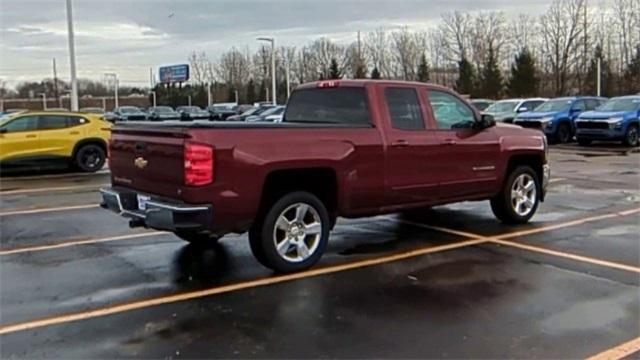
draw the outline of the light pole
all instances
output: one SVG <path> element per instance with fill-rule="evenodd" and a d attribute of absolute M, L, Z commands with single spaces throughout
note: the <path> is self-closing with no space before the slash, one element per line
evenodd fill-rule
<path fill-rule="evenodd" d="M 285 59 L 285 63 L 286 79 L 287 100 L 287 102 L 290 96 L 290 65 L 288 59 Z"/>
<path fill-rule="evenodd" d="M 114 89 L 114 108 L 120 107 L 119 106 L 118 94 L 119 82 L 118 75 L 115 73 L 105 73 L 105 76 L 113 79 L 115 91 Z"/>
<path fill-rule="evenodd" d="M 260 37 L 256 40 L 268 42 L 271 44 L 271 66 L 272 88 L 272 101 L 273 105 L 277 105 L 276 79 L 275 64 L 275 38 L 271 37 Z"/>
<path fill-rule="evenodd" d="M 192 104 L 192 99 L 191 95 L 188 95 L 188 106 L 191 106 Z"/>
<path fill-rule="evenodd" d="M 237 106 L 239 102 L 239 94 L 238 90 L 233 91 L 235 92 L 235 102 Z"/>
<path fill-rule="evenodd" d="M 40 93 L 40 94 L 42 98 L 43 110 L 46 111 L 47 109 L 47 102 L 46 93 Z"/>
<path fill-rule="evenodd" d="M 150 91 L 150 92 L 152 95 L 152 99 L 153 107 L 156 107 L 157 105 L 156 99 L 157 101 L 156 95 L 156 91 Z"/>
<path fill-rule="evenodd" d="M 71 90 L 71 102 L 70 106 L 72 111 L 78 111 L 78 89 L 76 73 L 76 68 L 75 45 L 73 23 L 73 16 L 71 0 L 66 0 L 67 23 L 68 27 L 68 42 L 70 62 Z"/>

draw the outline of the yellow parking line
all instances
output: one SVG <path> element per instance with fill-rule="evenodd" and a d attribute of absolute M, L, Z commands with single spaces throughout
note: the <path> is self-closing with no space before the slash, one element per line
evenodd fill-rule
<path fill-rule="evenodd" d="M 585 223 L 635 214 L 640 212 L 640 208 L 635 208 L 629 210 L 594 216 L 572 221 L 546 226 L 539 227 L 532 229 L 507 233 L 496 236 L 487 236 L 436 226 L 429 225 L 405 220 L 386 217 L 386 219 L 399 221 L 408 224 L 446 233 L 462 236 L 472 239 L 479 240 L 483 240 L 487 243 L 497 244 L 555 256 L 621 270 L 640 273 L 640 268 L 633 266 L 570 253 L 558 251 L 536 246 L 528 245 L 511 241 L 506 241 L 505 239 L 524 236 L 559 229 L 580 225 Z"/>
<path fill-rule="evenodd" d="M 265 286 L 307 278 L 352 270 L 402 260 L 429 254 L 481 244 L 485 240 L 470 240 L 462 242 L 414 250 L 407 252 L 371 259 L 358 261 L 346 264 L 330 266 L 297 273 L 246 281 L 238 283 L 196 291 L 132 302 L 86 311 L 8 325 L 0 326 L 0 335 L 49 326 L 110 315 L 154 306 L 191 300 L 245 289 Z"/>
<path fill-rule="evenodd" d="M 89 239 L 84 240 L 64 242 L 55 244 L 38 246 L 18 248 L 0 251 L 0 256 L 7 255 L 31 252 L 36 252 L 69 247 L 73 246 L 93 244 L 111 242 L 125 240 L 161 235 L 172 234 L 168 232 L 157 231 L 151 232 L 110 237 Z"/>
<path fill-rule="evenodd" d="M 616 360 L 624 358 L 630 355 L 640 351 L 640 336 L 628 342 L 622 344 L 590 357 L 586 360 Z"/>
<path fill-rule="evenodd" d="M 0 196 L 13 195 L 23 194 L 38 193 L 46 192 L 65 191 L 70 191 L 88 189 L 93 189 L 97 190 L 101 187 L 108 186 L 111 184 L 96 184 L 94 185 L 81 185 L 58 187 L 42 188 L 30 189 L 10 190 L 4 191 L 0 191 Z"/>
<path fill-rule="evenodd" d="M 613 268 L 626 271 L 640 273 L 640 267 L 633 266 L 599 259 L 580 255 L 553 250 L 536 246 L 528 245 L 511 241 L 500 240 L 496 239 L 492 239 L 487 242 L 517 248 L 533 252 L 541 253 L 569 259 L 601 266 Z"/>
<path fill-rule="evenodd" d="M 502 244 L 508 246 L 528 247 L 528 250 L 552 254 L 597 264 L 614 267 L 639 273 L 640 269 L 625 265 L 544 249 L 502 240 L 495 237 L 485 237 L 480 235 L 434 226 L 420 225 L 431 229 L 474 238 L 473 239 L 456 243 L 413 250 L 407 252 L 344 264 L 309 270 L 303 272 L 253 280 L 212 288 L 115 305 L 81 312 L 73 313 L 42 319 L 7 325 L 0 326 L 0 335 L 21 331 L 66 323 L 121 313 L 144 308 L 189 300 L 257 287 L 265 286 L 302 279 L 373 266 L 439 252 L 488 243 Z M 639 212 L 640 208 L 592 217 L 539 228 L 531 230 L 537 232 L 548 231 L 560 228 L 578 225 L 586 222 L 627 215 Z M 519 232 L 514 232 L 503 236 L 516 236 Z"/>
<path fill-rule="evenodd" d="M 37 214 L 49 212 L 55 212 L 75 210 L 83 209 L 96 208 L 100 206 L 96 204 L 88 204 L 86 205 L 79 205 L 59 207 L 44 208 L 25 210 L 18 210 L 14 211 L 0 212 L 0 217 L 7 216 L 20 215 L 33 214 Z"/>

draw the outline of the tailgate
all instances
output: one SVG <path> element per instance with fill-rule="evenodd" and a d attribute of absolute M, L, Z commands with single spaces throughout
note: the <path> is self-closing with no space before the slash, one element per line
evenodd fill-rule
<path fill-rule="evenodd" d="M 179 199 L 184 185 L 184 171 L 183 146 L 188 135 L 185 128 L 176 127 L 166 128 L 156 128 L 150 127 L 142 129 L 138 128 L 116 127 L 112 132 L 109 165 L 112 175 L 113 185 L 119 185 L 145 193 L 170 197 Z"/>

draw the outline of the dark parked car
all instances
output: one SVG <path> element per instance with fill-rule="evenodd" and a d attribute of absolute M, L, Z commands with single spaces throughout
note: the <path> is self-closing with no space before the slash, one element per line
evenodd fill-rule
<path fill-rule="evenodd" d="M 153 121 L 174 120 L 180 119 L 181 117 L 180 113 L 179 113 L 172 108 L 168 106 L 155 106 L 157 107 L 152 107 L 148 109 L 147 113 L 148 113 L 149 120 Z"/>
<path fill-rule="evenodd" d="M 249 232 L 250 249 L 260 263 L 281 272 L 300 271 L 316 264 L 326 248 L 330 232 L 339 217 L 359 217 L 403 211 L 468 200 L 489 200 L 495 216 L 507 224 L 522 224 L 530 220 L 544 199 L 550 175 L 545 136 L 539 131 L 506 124 L 496 124 L 491 115 L 482 115 L 452 90 L 435 85 L 393 81 L 344 80 L 312 83 L 298 86 L 290 96 L 282 123 L 191 122 L 187 123 L 121 124 L 113 129 L 110 145 L 111 187 L 102 189 L 102 206 L 130 219 L 129 225 L 171 231 L 184 240 L 202 245 L 195 248 L 204 249 L 224 234 Z M 138 142 L 148 145 L 138 150 Z"/>
<path fill-rule="evenodd" d="M 258 116 L 274 107 L 273 105 L 268 105 L 266 106 L 265 106 L 253 108 L 239 115 L 231 116 L 227 118 L 227 121 L 245 121 L 248 117 L 253 116 Z"/>
<path fill-rule="evenodd" d="M 122 106 L 114 109 L 113 113 L 116 117 L 116 121 L 142 121 L 147 120 L 147 114 L 143 112 L 140 108 L 133 106 Z"/>
<path fill-rule="evenodd" d="M 228 117 L 233 116 L 237 114 L 237 105 L 233 104 L 215 104 L 208 107 L 209 112 L 212 120 L 223 121 L 227 119 Z"/>
<path fill-rule="evenodd" d="M 195 120 L 210 119 L 210 115 L 209 111 L 204 110 L 197 106 L 181 106 L 176 108 L 176 110 L 180 115 L 181 120 L 185 120 L 186 121 L 191 120 Z"/>

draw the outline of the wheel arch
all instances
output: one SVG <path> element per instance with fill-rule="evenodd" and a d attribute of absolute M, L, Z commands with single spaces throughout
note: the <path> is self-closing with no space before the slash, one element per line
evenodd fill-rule
<path fill-rule="evenodd" d="M 516 167 L 524 165 L 525 166 L 529 166 L 533 169 L 537 176 L 540 187 L 542 184 L 544 173 L 543 167 L 544 163 L 544 155 L 535 153 L 524 153 L 522 154 L 515 154 L 509 157 L 506 168 L 505 174 L 500 188 L 504 187 L 506 181 L 511 173 Z M 541 191 L 539 195 L 542 201 L 542 192 Z"/>
<path fill-rule="evenodd" d="M 301 168 L 274 170 L 270 172 L 266 175 L 262 189 L 260 203 L 258 210 L 263 215 L 276 200 L 287 193 L 298 191 L 306 191 L 318 197 L 325 206 L 330 216 L 332 224 L 337 216 L 339 206 L 338 201 L 338 181 L 335 169 L 328 167 Z"/>

